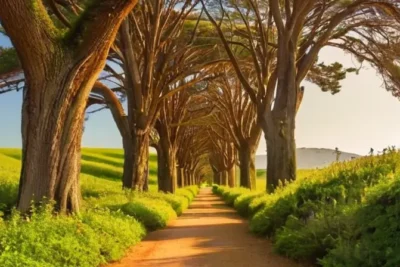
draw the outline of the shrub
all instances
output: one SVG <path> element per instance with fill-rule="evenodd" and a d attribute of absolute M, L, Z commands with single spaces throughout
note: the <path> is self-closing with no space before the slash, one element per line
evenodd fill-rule
<path fill-rule="evenodd" d="M 148 230 L 154 230 L 165 227 L 169 220 L 176 218 L 177 215 L 170 205 L 164 201 L 158 199 L 154 199 L 143 197 L 134 197 L 131 201 L 122 206 L 121 209 L 124 213 L 130 215 L 134 217 L 145 225 Z"/>
<path fill-rule="evenodd" d="M 142 224 L 135 219 L 120 212 L 111 212 L 106 209 L 102 210 L 90 211 L 84 213 L 82 216 L 82 222 L 90 227 L 95 231 L 99 241 L 100 247 L 100 254 L 104 257 L 106 261 L 114 261 L 120 259 L 124 254 L 127 248 L 137 243 L 142 239 L 146 232 Z"/>
<path fill-rule="evenodd" d="M 237 197 L 234 202 L 234 206 L 235 208 L 241 216 L 247 217 L 253 215 L 251 211 L 249 206 L 251 202 L 251 201 L 264 195 L 264 193 L 256 192 L 246 192 L 248 193 L 244 193 Z"/>
<path fill-rule="evenodd" d="M 75 216 L 54 216 L 52 209 L 49 205 L 34 211 L 29 220 L 22 218 L 18 212 L 14 211 L 9 221 L 0 222 L 0 266 L 8 267 L 15 266 L 97 266 L 107 261 L 120 259 L 128 247 L 138 242 L 143 236 L 145 232 L 143 226 L 133 218 L 120 213 L 113 213 L 106 210 L 102 211 L 92 211 L 84 212 L 81 217 Z"/>
<path fill-rule="evenodd" d="M 320 260 L 320 263 L 325 266 L 394 266 L 400 266 L 400 245 L 399 241 L 400 237 L 400 177 L 399 175 L 389 183 L 385 181 L 370 189 L 366 197 L 366 205 L 361 206 L 358 210 L 353 213 L 354 227 L 342 234 L 339 239 L 337 245 L 334 249 L 330 250 L 327 256 Z"/>
<path fill-rule="evenodd" d="M 189 202 L 190 203 L 198 193 L 199 192 L 199 188 L 196 186 L 187 186 L 189 187 L 180 188 L 176 190 L 175 195 L 186 197 Z"/>
<path fill-rule="evenodd" d="M 149 192 L 145 192 L 147 193 L 143 193 L 143 196 L 154 199 L 157 199 L 162 200 L 166 202 L 171 205 L 171 206 L 174 210 L 178 216 L 182 214 L 182 212 L 188 208 L 189 204 L 189 200 L 185 197 L 181 195 L 171 194 L 172 193 Z"/>

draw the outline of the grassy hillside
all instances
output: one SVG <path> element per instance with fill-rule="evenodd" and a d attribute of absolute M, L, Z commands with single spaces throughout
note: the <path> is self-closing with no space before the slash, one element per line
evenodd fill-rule
<path fill-rule="evenodd" d="M 99 194 L 108 195 L 115 193 L 123 196 L 121 189 L 121 181 L 123 166 L 123 151 L 120 149 L 101 149 L 87 148 L 82 150 L 81 180 L 82 192 L 85 201 L 90 197 L 99 196 Z M 5 206 L 10 207 L 16 201 L 17 191 L 17 187 L 19 178 L 21 163 L 21 149 L 0 149 L 0 210 Z M 150 172 L 149 181 L 149 190 L 154 192 L 157 191 L 157 164 L 156 155 L 151 155 L 149 165 Z"/>
<path fill-rule="evenodd" d="M 25 266 L 39 267 L 60 266 L 98 266 L 110 261 L 119 260 L 124 254 L 126 249 L 140 241 L 146 232 L 165 227 L 169 220 L 176 218 L 187 207 L 198 191 L 198 187 L 190 187 L 178 189 L 176 194 L 166 194 L 157 192 L 157 166 L 155 154 L 150 156 L 150 163 L 149 192 L 141 193 L 121 190 L 121 182 L 123 163 L 123 154 L 121 149 L 83 149 L 82 154 L 81 186 L 82 196 L 82 206 L 80 214 L 54 216 L 55 212 L 52 205 L 43 205 L 39 207 L 33 207 L 29 219 L 19 214 L 14 208 L 16 202 L 21 162 L 21 151 L 17 149 L 0 149 L 0 266 L 4 267 Z"/>

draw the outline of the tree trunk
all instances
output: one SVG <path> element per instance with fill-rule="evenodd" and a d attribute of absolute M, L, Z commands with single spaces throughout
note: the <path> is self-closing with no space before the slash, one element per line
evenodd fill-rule
<path fill-rule="evenodd" d="M 48 79 L 41 88 L 45 90 L 47 94 L 36 94 L 35 88 L 24 89 L 24 100 L 22 110 L 22 139 L 23 145 L 22 156 L 22 164 L 18 200 L 18 208 L 23 212 L 28 211 L 32 203 L 37 203 L 41 201 L 55 201 L 58 209 L 62 212 L 68 211 L 79 212 L 80 188 L 79 182 L 80 166 L 80 149 L 87 95 L 79 93 L 73 98 L 64 95 L 70 87 L 76 86 L 75 81 L 62 80 L 69 75 L 60 74 L 60 79 Z"/>
<path fill-rule="evenodd" d="M 267 192 L 273 192 L 281 182 L 283 184 L 287 181 L 293 181 L 296 177 L 296 148 L 294 135 L 295 130 L 294 115 L 287 120 L 290 122 L 283 125 L 276 120 L 274 124 L 269 124 L 266 136 L 267 152 Z"/>
<path fill-rule="evenodd" d="M 144 179 L 143 191 L 146 192 L 150 191 L 149 190 L 149 155 L 147 155 L 147 159 L 145 164 Z"/>
<path fill-rule="evenodd" d="M 234 187 L 235 185 L 236 174 L 235 165 L 233 165 L 231 169 L 228 170 L 228 183 L 229 187 Z"/>
<path fill-rule="evenodd" d="M 255 160 L 255 148 L 251 147 L 247 144 L 242 144 L 239 150 L 240 170 L 240 186 L 248 188 L 252 190 L 256 189 L 256 181 Z"/>
<path fill-rule="evenodd" d="M 166 131 L 159 131 L 160 140 L 159 145 L 162 154 L 164 158 L 162 172 L 160 177 L 161 181 L 159 188 L 160 191 L 174 193 L 176 189 L 177 185 L 177 178 L 176 155 L 176 150 L 169 140 L 168 135 Z"/>
<path fill-rule="evenodd" d="M 185 186 L 185 184 L 184 173 L 183 168 L 178 167 L 177 169 L 178 179 L 177 177 L 178 181 L 178 187 L 181 188 Z"/>
<path fill-rule="evenodd" d="M 221 174 L 221 184 L 225 186 L 229 185 L 228 184 L 228 172 L 226 171 L 222 171 Z"/>
<path fill-rule="evenodd" d="M 158 178 L 158 190 L 162 192 L 164 187 L 165 189 L 166 185 L 164 185 L 165 179 L 163 179 L 163 176 L 166 171 L 165 169 L 166 163 L 165 164 L 166 158 L 165 160 L 164 152 L 160 145 L 157 145 L 156 149 L 157 151 L 157 156 L 158 170 L 157 174 Z"/>
<path fill-rule="evenodd" d="M 133 142 L 132 138 L 123 138 L 124 159 L 123 175 L 122 179 L 123 183 L 123 187 L 130 188 L 132 187 L 130 186 L 124 186 L 130 184 L 131 181 L 133 181 L 133 167 L 134 157 Z"/>
<path fill-rule="evenodd" d="M 184 173 L 185 185 L 190 186 L 191 184 L 190 185 L 189 173 L 187 168 L 184 168 Z"/>
<path fill-rule="evenodd" d="M 221 175 L 221 173 L 216 171 L 217 170 L 213 170 L 214 177 L 213 181 L 215 185 L 216 184 L 220 185 L 221 183 L 220 179 Z"/>
<path fill-rule="evenodd" d="M 193 172 L 191 171 L 189 171 L 190 186 L 191 185 L 195 185 L 196 184 L 195 181 L 195 177 Z"/>
<path fill-rule="evenodd" d="M 145 183 L 147 167 L 148 163 L 149 149 L 149 133 L 146 132 L 139 135 L 134 135 L 132 142 L 132 146 L 133 158 L 131 166 L 132 170 L 132 176 L 125 176 L 126 180 L 123 181 L 123 187 L 139 191 L 143 191 Z"/>

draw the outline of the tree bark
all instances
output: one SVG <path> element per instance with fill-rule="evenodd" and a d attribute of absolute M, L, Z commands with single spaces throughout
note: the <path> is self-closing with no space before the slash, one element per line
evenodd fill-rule
<path fill-rule="evenodd" d="M 236 174 L 236 168 L 235 170 L 236 165 L 233 165 L 231 169 L 228 170 L 228 183 L 229 187 L 233 187 L 235 186 Z"/>
<path fill-rule="evenodd" d="M 146 171 L 148 171 L 148 166 L 147 168 L 148 163 L 149 149 L 149 133 L 145 132 L 144 133 L 138 134 L 133 135 L 132 145 L 133 159 L 131 166 L 132 170 L 132 176 L 126 176 L 126 180 L 123 181 L 123 187 L 126 188 L 135 190 L 139 191 L 143 191 L 145 183 L 146 175 Z"/>
<path fill-rule="evenodd" d="M 79 212 L 79 200 L 80 196 L 79 183 L 80 161 L 80 148 L 85 110 L 89 94 L 100 72 L 105 64 L 109 49 L 114 39 L 122 20 L 135 5 L 138 0 L 122 1 L 103 1 L 90 6 L 76 22 L 75 28 L 66 34 L 61 35 L 61 31 L 54 25 L 42 1 L 34 1 L 34 8 L 31 1 L 22 0 L 7 1 L 1 0 L 0 20 L 16 49 L 24 71 L 25 81 L 25 87 L 23 95 L 22 122 L 21 128 L 22 136 L 22 165 L 18 198 L 18 209 L 24 212 L 28 211 L 32 202 L 37 203 L 46 198 L 46 201 L 54 201 L 61 212 L 69 211 L 74 212 Z"/>
<path fill-rule="evenodd" d="M 191 183 L 188 169 L 186 168 L 184 168 L 184 174 L 185 184 L 189 186 L 191 185 Z"/>
<path fill-rule="evenodd" d="M 160 137 L 159 144 L 160 149 L 162 154 L 164 158 L 162 170 L 164 172 L 160 173 L 161 185 L 159 188 L 160 191 L 174 193 L 177 187 L 177 171 L 176 162 L 177 164 L 176 157 L 176 149 L 174 145 L 170 142 L 169 137 L 167 126 L 160 123 L 157 128 Z"/>
<path fill-rule="evenodd" d="M 178 187 L 181 188 L 185 186 L 185 184 L 184 173 L 183 168 L 178 167 L 177 169 L 178 179 L 177 177 L 178 181 Z"/>
<path fill-rule="evenodd" d="M 59 210 L 63 212 L 68 211 L 79 212 L 80 189 L 79 189 L 80 155 L 81 140 L 86 102 L 87 98 L 79 94 L 72 99 L 61 97 L 54 88 L 58 88 L 61 94 L 66 93 L 71 86 L 76 86 L 75 80 L 62 80 L 69 75 L 60 73 L 60 77 L 54 78 L 47 77 L 47 81 L 41 87 L 49 93 L 45 95 L 35 94 L 34 88 L 25 89 L 22 113 L 22 128 L 23 156 L 19 190 L 18 207 L 23 212 L 29 210 L 31 204 L 43 201 L 55 201 Z"/>
<path fill-rule="evenodd" d="M 268 153 L 267 160 L 267 192 L 273 192 L 281 182 L 283 184 L 287 181 L 293 181 L 296 177 L 296 148 L 294 134 L 295 134 L 294 113 L 293 116 L 287 120 L 290 122 L 282 126 L 279 121 L 269 125 L 266 136 L 267 152 Z"/>
<path fill-rule="evenodd" d="M 256 189 L 256 181 L 255 160 L 255 148 L 251 147 L 247 144 L 242 144 L 239 150 L 240 170 L 240 186 L 248 188 L 252 190 Z"/>

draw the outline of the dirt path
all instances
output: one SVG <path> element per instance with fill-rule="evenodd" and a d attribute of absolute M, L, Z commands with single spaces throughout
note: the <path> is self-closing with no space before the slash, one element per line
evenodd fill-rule
<path fill-rule="evenodd" d="M 109 265 L 109 267 L 148 266 L 176 267 L 180 266 L 201 267 L 251 267 L 300 266 L 288 260 L 273 253 L 271 245 L 267 240 L 258 238 L 249 233 L 247 222 L 240 217 L 234 210 L 227 206 L 217 197 L 212 194 L 211 188 L 202 189 L 187 211 L 165 229 L 150 233 L 141 243 L 136 246 L 119 262 Z"/>

